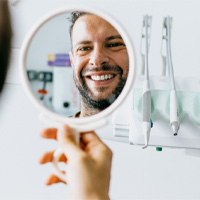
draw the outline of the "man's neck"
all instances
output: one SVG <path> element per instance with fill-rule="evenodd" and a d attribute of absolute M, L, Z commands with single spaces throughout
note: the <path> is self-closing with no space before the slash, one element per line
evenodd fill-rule
<path fill-rule="evenodd" d="M 81 110 L 80 117 L 85 117 L 97 114 L 101 111 L 98 109 L 88 107 L 84 102 L 81 102 Z"/>

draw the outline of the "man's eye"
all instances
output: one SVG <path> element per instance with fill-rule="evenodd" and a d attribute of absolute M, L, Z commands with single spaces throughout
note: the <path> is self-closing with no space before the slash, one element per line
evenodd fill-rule
<path fill-rule="evenodd" d="M 105 46 L 109 48 L 120 47 L 124 47 L 125 45 L 125 44 L 120 42 L 117 42 L 113 43 L 109 43 L 105 45 Z"/>
<path fill-rule="evenodd" d="M 90 47 L 81 47 L 77 49 L 79 50 L 77 51 L 88 51 L 92 48 Z"/>

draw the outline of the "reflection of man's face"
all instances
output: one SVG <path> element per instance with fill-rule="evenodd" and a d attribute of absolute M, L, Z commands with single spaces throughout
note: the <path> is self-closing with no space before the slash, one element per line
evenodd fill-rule
<path fill-rule="evenodd" d="M 106 21 L 99 17 L 91 14 L 87 14 L 80 17 L 75 23 L 72 32 L 72 49 L 71 61 L 74 68 L 74 78 L 76 85 L 81 93 L 83 102 L 90 108 L 94 108 L 100 110 L 102 110 L 109 106 L 117 97 L 121 92 L 125 84 L 128 72 L 128 55 L 127 50 L 125 44 L 123 40 L 116 29 L 110 24 Z"/>

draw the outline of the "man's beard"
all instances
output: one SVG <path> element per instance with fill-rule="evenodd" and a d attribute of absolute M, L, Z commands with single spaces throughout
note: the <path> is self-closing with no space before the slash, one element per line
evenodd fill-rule
<path fill-rule="evenodd" d="M 121 68 L 118 66 L 113 66 L 105 65 L 107 66 L 103 66 L 95 70 L 96 71 L 113 71 L 117 72 L 118 75 L 119 73 L 119 82 L 117 86 L 114 90 L 107 98 L 103 99 L 95 99 L 93 98 L 93 94 L 89 88 L 85 80 L 82 76 L 80 77 L 81 81 L 82 82 L 77 81 L 74 73 L 74 79 L 76 86 L 78 89 L 82 97 L 83 102 L 90 108 L 94 109 L 103 110 L 110 106 L 117 98 L 121 93 L 123 89 L 127 79 L 122 77 L 123 72 Z M 100 93 L 101 92 L 105 91 L 104 90 L 103 86 L 102 88 L 99 88 Z M 86 70 L 89 71 L 94 71 L 92 70 Z M 84 72 L 80 73 L 83 74 L 83 73 Z"/>

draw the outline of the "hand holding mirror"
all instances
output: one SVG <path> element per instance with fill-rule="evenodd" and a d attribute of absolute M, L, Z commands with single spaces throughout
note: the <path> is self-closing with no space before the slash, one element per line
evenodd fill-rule
<path fill-rule="evenodd" d="M 20 59 L 20 68 L 24 88 L 34 104 L 44 116 L 58 124 L 67 124 L 79 131 L 94 130 L 106 124 L 108 116 L 122 103 L 129 91 L 132 85 L 135 72 L 135 60 L 133 48 L 127 34 L 118 22 L 107 14 L 91 8 L 86 8 L 75 6 L 68 7 L 56 10 L 43 18 L 36 24 L 28 35 L 23 44 Z"/>

